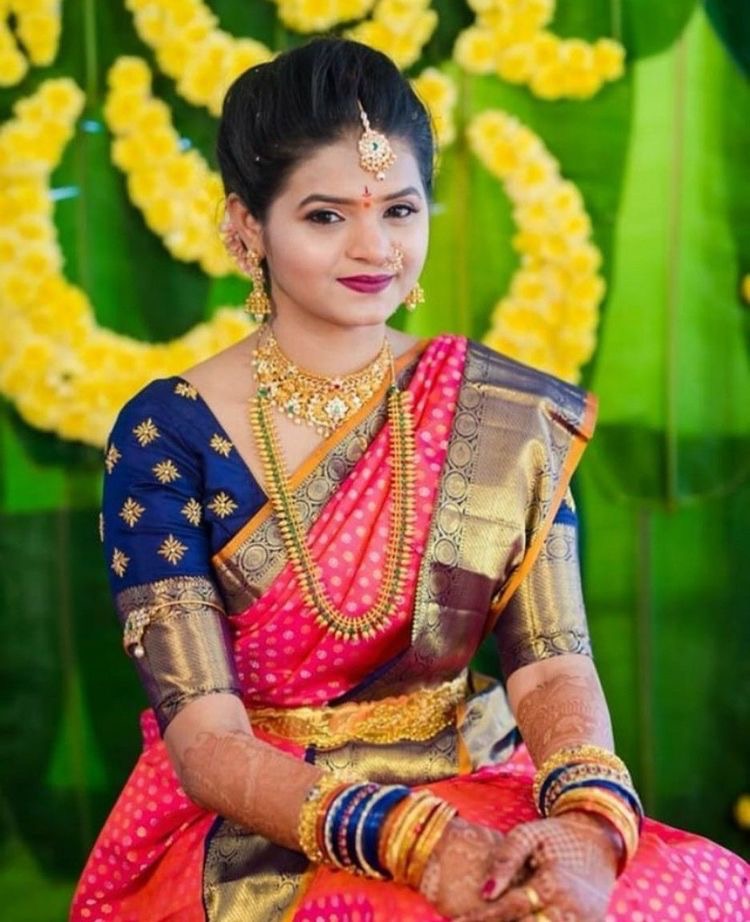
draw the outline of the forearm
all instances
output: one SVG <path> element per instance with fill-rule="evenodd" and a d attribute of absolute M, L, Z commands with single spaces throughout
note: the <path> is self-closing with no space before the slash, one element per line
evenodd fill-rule
<path fill-rule="evenodd" d="M 208 696 L 214 700 L 199 700 L 176 716 L 165 737 L 175 769 L 188 796 L 201 806 L 288 848 L 299 850 L 297 830 L 300 810 L 306 794 L 321 774 L 321 769 L 285 753 L 254 737 L 238 699 L 236 712 L 223 715 L 221 720 L 206 718 L 220 696 Z"/>
<path fill-rule="evenodd" d="M 568 654 L 549 658 L 518 669 L 508 679 L 509 699 L 519 728 L 535 765 L 539 766 L 553 753 L 563 748 L 592 744 L 613 750 L 614 746 L 611 724 L 605 698 L 593 661 L 586 655 Z"/>

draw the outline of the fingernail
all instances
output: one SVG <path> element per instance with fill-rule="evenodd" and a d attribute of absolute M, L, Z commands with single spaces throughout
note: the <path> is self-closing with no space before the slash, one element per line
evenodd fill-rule
<path fill-rule="evenodd" d="M 486 899 L 490 899 L 494 893 L 496 885 L 496 881 L 494 878 L 490 878 L 484 885 L 481 891 L 482 897 Z"/>

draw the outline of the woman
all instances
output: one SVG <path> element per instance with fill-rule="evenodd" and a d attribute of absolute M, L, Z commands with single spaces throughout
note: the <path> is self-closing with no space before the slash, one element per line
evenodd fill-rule
<path fill-rule="evenodd" d="M 134 659 L 152 707 L 142 714 L 143 752 L 92 852 L 73 902 L 72 919 L 145 920 L 538 920 L 734 919 L 750 914 L 745 863 L 708 841 L 646 820 L 639 838 L 640 804 L 614 748 L 608 714 L 590 652 L 578 572 L 575 510 L 567 484 L 594 426 L 593 397 L 455 335 L 419 341 L 386 326 L 400 303 L 419 304 L 418 277 L 426 256 L 433 159 L 432 136 L 424 108 L 387 57 L 356 43 L 323 38 L 242 74 L 226 96 L 217 151 L 227 194 L 226 243 L 254 281 L 248 307 L 264 322 L 250 337 L 179 376 L 153 382 L 124 406 L 106 449 L 103 540 L 126 650 Z M 507 686 L 467 672 L 479 642 L 491 631 L 497 638 Z"/>

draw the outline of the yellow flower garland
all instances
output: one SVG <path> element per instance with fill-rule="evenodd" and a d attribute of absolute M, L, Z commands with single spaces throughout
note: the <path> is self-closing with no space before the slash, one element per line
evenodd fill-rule
<path fill-rule="evenodd" d="M 0 323 L 5 334 L 0 342 L 0 391 L 13 402 L 24 419 L 38 428 L 94 445 L 102 445 L 120 405 L 152 378 L 176 373 L 245 336 L 252 328 L 236 309 L 222 307 L 210 321 L 198 325 L 185 335 L 169 343 L 155 344 L 134 340 L 99 327 L 87 295 L 62 277 L 63 263 L 53 219 L 48 179 L 61 157 L 83 105 L 83 93 L 71 79 L 46 80 L 33 95 L 16 103 L 13 118 L 0 128 L 0 223 L 4 230 L 0 243 Z"/>
<path fill-rule="evenodd" d="M 290 29 L 303 33 L 324 32 L 341 23 L 358 20 L 369 14 L 376 0 L 276 0 L 280 20 Z"/>
<path fill-rule="evenodd" d="M 210 276 L 223 276 L 238 270 L 223 246 L 218 230 L 223 211 L 223 188 L 219 175 L 211 170 L 199 151 L 182 149 L 179 136 L 173 126 L 168 106 L 151 95 L 151 74 L 145 62 L 135 57 L 120 57 L 108 73 L 109 92 L 104 107 L 105 120 L 113 135 L 112 160 L 125 173 L 130 199 L 141 212 L 149 228 L 162 239 L 165 246 L 174 257 L 185 262 L 197 261 Z"/>
<path fill-rule="evenodd" d="M 611 39 L 600 39 L 592 44 L 576 38 L 562 39 L 544 28 L 554 16 L 555 0 L 467 0 L 477 15 L 475 24 L 460 33 L 454 47 L 454 58 L 466 72 L 477 74 L 496 74 L 508 82 L 527 85 L 533 94 L 542 99 L 575 98 L 582 99 L 595 95 L 605 82 L 615 80 L 622 76 L 624 65 L 624 47 Z"/>
<path fill-rule="evenodd" d="M 214 115 L 219 115 L 224 94 L 234 78 L 247 68 L 271 59 L 274 55 L 265 45 L 251 38 L 237 38 L 217 27 L 217 19 L 202 0 L 125 0 L 126 6 L 133 14 L 135 27 L 139 36 L 155 53 L 158 64 L 164 73 L 176 80 L 176 89 L 181 96 L 192 104 L 205 107 Z"/>
<path fill-rule="evenodd" d="M 19 83 L 27 73 L 29 61 L 38 66 L 50 65 L 57 53 L 61 30 L 61 0 L 0 0 L 0 86 L 9 86 Z M 15 34 L 28 55 L 28 60 L 19 47 L 9 25 L 10 16 L 15 18 Z"/>
<path fill-rule="evenodd" d="M 591 223 L 577 187 L 560 176 L 559 165 L 536 135 L 512 116 L 499 110 L 489 110 L 475 117 L 467 128 L 471 148 L 491 173 L 501 180 L 513 206 L 513 214 L 518 230 L 511 243 L 521 257 L 521 265 L 513 277 L 508 294 L 497 303 L 492 316 L 492 326 L 483 339 L 488 345 L 517 359 L 573 382 L 579 381 L 581 366 L 589 360 L 595 348 L 599 305 L 605 293 L 605 282 L 598 272 L 602 255 L 590 241 Z"/>
<path fill-rule="evenodd" d="M 361 42 L 386 54 L 402 69 L 409 67 L 418 60 L 424 46 L 431 37 L 438 23 L 437 13 L 429 7 L 429 0 L 378 0 L 371 19 L 360 23 L 345 33 L 348 37 Z"/>

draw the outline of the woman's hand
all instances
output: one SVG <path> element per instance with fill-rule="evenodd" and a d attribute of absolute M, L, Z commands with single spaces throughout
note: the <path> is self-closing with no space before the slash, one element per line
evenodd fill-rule
<path fill-rule="evenodd" d="M 449 918 L 486 909 L 488 905 L 481 891 L 492 878 L 498 854 L 498 849 L 504 841 L 502 834 L 495 830 L 455 817 L 449 824 L 427 863 L 420 886 L 420 892 L 445 916 Z"/>
<path fill-rule="evenodd" d="M 619 856 L 619 846 L 608 825 L 598 818 L 589 814 L 572 812 L 558 817 L 538 820 L 516 826 L 494 850 L 490 871 L 493 884 L 485 890 L 485 908 L 461 913 L 460 922 L 568 922 L 603 922 L 615 878 Z"/>

